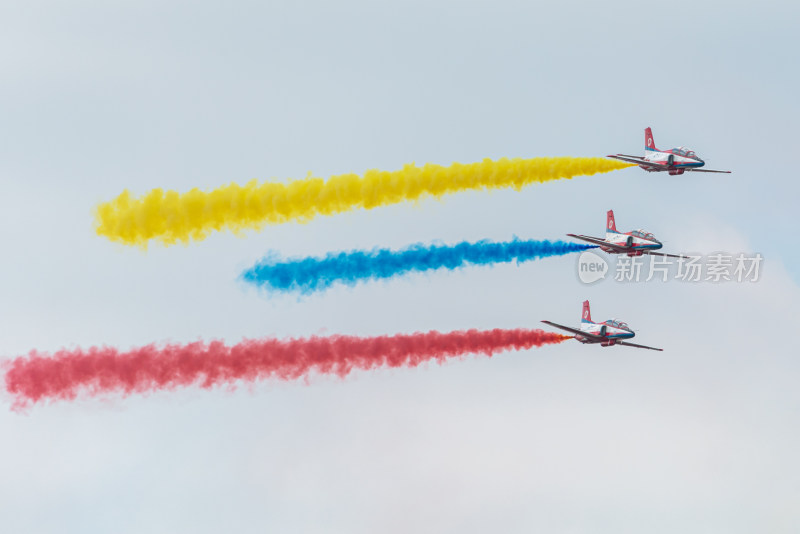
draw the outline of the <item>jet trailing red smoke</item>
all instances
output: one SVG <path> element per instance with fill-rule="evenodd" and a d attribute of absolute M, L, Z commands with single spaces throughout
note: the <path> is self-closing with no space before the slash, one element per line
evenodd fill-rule
<path fill-rule="evenodd" d="M 486 331 L 473 330 L 442 333 L 436 331 L 388 336 L 360 337 L 341 335 L 282 340 L 273 338 L 248 340 L 229 346 L 220 341 L 190 343 L 185 345 L 169 344 L 160 347 L 154 344 L 124 352 L 110 347 L 58 351 L 52 355 L 43 355 L 35 352 L 12 360 L 6 366 L 5 381 L 6 389 L 14 398 L 13 408 L 19 409 L 48 400 L 72 400 L 82 396 L 94 396 L 115 393 L 125 395 L 196 385 L 207 388 L 239 381 L 248 382 L 267 379 L 292 380 L 314 373 L 336 375 L 343 377 L 356 369 L 364 370 L 383 367 L 414 367 L 424 362 L 434 360 L 439 362 L 472 353 L 490 355 L 507 350 L 522 350 L 563 341 L 571 337 L 535 329 L 495 329 Z"/>

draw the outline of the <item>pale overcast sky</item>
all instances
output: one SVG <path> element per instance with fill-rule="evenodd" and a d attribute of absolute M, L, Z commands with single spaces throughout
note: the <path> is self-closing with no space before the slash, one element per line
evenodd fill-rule
<path fill-rule="evenodd" d="M 582 300 L 591 299 L 594 319 L 623 318 L 637 331 L 637 342 L 665 347 L 663 353 L 567 344 L 410 369 L 357 373 L 344 380 L 322 377 L 296 383 L 264 382 L 232 391 L 192 389 L 37 406 L 22 415 L 0 407 L 0 516 L 4 533 L 316 532 L 706 533 L 797 532 L 800 527 L 800 364 L 797 360 L 798 287 L 796 142 L 800 8 L 797 2 L 397 2 L 140 2 L 3 2 L 0 6 L 0 356 L 4 360 L 36 350 L 104 344 L 127 348 L 152 342 L 337 333 L 367 335 L 437 329 L 538 327 L 541 319 L 577 324 Z M 124 190 L 211 188 L 222 184 L 398 168 L 408 162 L 445 164 L 503 157 L 642 153 L 644 127 L 652 126 L 658 147 L 690 146 L 713 168 L 734 170 L 732 175 L 655 176 L 636 169 L 507 191 L 477 192 L 268 228 L 239 237 L 224 232 L 190 246 L 129 249 L 93 235 L 92 208 Z M 599 234 L 612 207 L 620 229 L 647 228 L 675 251 L 762 253 L 761 280 L 752 284 L 578 282 L 575 255 L 513 265 L 416 275 L 303 297 L 264 294 L 237 281 L 239 272 L 270 251 L 290 256 L 435 241 L 562 237 L 567 233 Z"/>

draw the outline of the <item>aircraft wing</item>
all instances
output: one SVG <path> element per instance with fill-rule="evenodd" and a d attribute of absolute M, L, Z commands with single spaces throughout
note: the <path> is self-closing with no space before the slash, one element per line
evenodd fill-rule
<path fill-rule="evenodd" d="M 598 341 L 606 341 L 605 337 L 570 327 L 551 322 L 552 321 L 543 320 L 541 322 L 572 333 L 591 339 Z M 659 351 L 663 351 L 663 349 L 646 346 L 623 341 L 615 341 L 614 344 Z"/>
<path fill-rule="evenodd" d="M 615 344 L 620 345 L 630 346 L 633 347 L 646 349 L 658 351 L 663 351 L 663 349 L 646 346 L 632 343 L 623 341 L 616 341 Z"/>
<path fill-rule="evenodd" d="M 624 161 L 630 163 L 657 170 L 669 170 L 669 168 L 666 164 L 662 164 L 646 161 L 643 157 L 621 154 L 615 155 L 608 155 L 608 157 Z M 721 173 L 731 173 L 731 171 L 712 170 L 687 167 L 679 167 L 679 169 L 688 172 L 698 172 Z"/>
<path fill-rule="evenodd" d="M 731 173 L 731 171 L 722 171 L 718 170 L 702 169 L 688 168 L 684 168 L 685 171 L 695 172 L 699 172 L 720 173 Z"/>
<path fill-rule="evenodd" d="M 589 236 L 570 234 L 566 234 L 567 236 L 582 240 L 596 245 L 613 249 L 622 252 L 628 252 L 633 250 L 627 247 L 608 242 L 602 239 Z M 668 257 L 690 259 L 686 256 L 669 254 L 652 251 L 643 250 L 642 252 L 646 254 Z"/>
<path fill-rule="evenodd" d="M 683 259 L 690 259 L 690 258 L 686 256 L 669 254 L 656 252 L 651 252 L 645 251 L 645 253 L 651 255 L 655 255 L 665 257 L 669 257 Z"/>
<path fill-rule="evenodd" d="M 615 159 L 620 159 L 627 158 L 624 160 L 628 161 L 643 162 L 644 160 L 645 162 L 644 157 L 640 156 L 621 154 L 618 154 L 614 155 L 609 155 L 606 157 L 617 158 Z"/>
<path fill-rule="evenodd" d="M 566 234 L 567 236 L 582 240 L 599 246 L 610 248 L 617 250 L 621 252 L 628 252 L 630 249 L 627 247 L 611 243 L 600 238 L 593 237 L 589 236 L 570 234 Z"/>
<path fill-rule="evenodd" d="M 570 327 L 565 326 L 545 320 L 540 322 L 542 322 L 563 330 L 588 338 L 593 339 L 600 341 L 605 340 L 605 338 L 594 334 Z"/>

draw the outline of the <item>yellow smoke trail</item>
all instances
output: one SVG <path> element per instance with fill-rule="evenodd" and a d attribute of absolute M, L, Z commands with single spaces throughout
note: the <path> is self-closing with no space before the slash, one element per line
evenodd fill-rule
<path fill-rule="evenodd" d="M 549 158 L 484 160 L 477 163 L 444 166 L 429 164 L 419 167 L 411 163 L 396 171 L 369 170 L 362 177 L 355 174 L 338 175 L 325 180 L 315 177 L 283 183 L 259 183 L 255 179 L 243 186 L 232 184 L 207 192 L 193 189 L 185 193 L 155 189 L 136 199 L 127 190 L 112 201 L 100 204 L 96 209 L 96 232 L 114 241 L 130 245 L 146 246 L 148 240 L 155 239 L 166 245 L 204 239 L 214 230 L 230 230 L 235 232 L 291 221 L 305 222 L 319 215 L 330 215 L 358 208 L 368 209 L 430 196 L 438 198 L 446 194 L 467 190 L 509 188 L 520 189 L 528 184 L 607 172 L 631 166 L 625 163 L 604 158 L 555 157 Z"/>

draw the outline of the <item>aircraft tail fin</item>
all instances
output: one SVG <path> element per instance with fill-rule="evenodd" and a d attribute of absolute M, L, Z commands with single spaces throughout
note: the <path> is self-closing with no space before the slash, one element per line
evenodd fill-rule
<path fill-rule="evenodd" d="M 584 323 L 591 323 L 590 305 L 588 300 L 587 300 L 583 302 L 582 317 L 581 322 Z"/>
<path fill-rule="evenodd" d="M 615 223 L 615 219 L 613 210 L 608 210 L 607 215 L 606 233 L 607 239 L 611 235 L 618 233 L 616 229 Z"/>
<path fill-rule="evenodd" d="M 654 140 L 651 128 L 647 127 L 645 130 L 645 151 L 651 150 L 656 151 L 658 150 L 655 146 Z"/>

